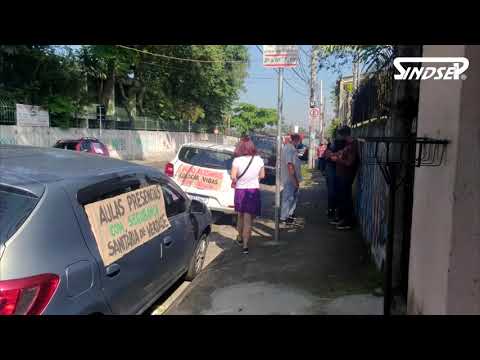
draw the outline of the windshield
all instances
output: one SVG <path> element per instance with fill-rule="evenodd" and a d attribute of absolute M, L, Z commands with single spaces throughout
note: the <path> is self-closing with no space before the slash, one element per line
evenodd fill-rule
<path fill-rule="evenodd" d="M 27 192 L 0 185 L 0 244 L 5 243 L 17 230 L 24 222 L 30 214 L 38 202 L 38 198 Z"/>
<path fill-rule="evenodd" d="M 233 154 L 214 150 L 205 149 L 193 147 L 183 147 L 179 154 L 179 160 L 186 163 L 193 165 L 209 168 L 227 170 L 231 170 L 233 159 Z"/>

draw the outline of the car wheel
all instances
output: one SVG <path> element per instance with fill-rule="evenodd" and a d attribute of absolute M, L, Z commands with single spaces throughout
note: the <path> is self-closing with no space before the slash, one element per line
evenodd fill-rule
<path fill-rule="evenodd" d="M 185 277 L 185 280 L 190 281 L 194 279 L 200 272 L 202 270 L 208 246 L 208 238 L 206 234 L 202 234 L 198 242 L 194 255 L 191 260 L 189 266 L 188 271 Z"/>

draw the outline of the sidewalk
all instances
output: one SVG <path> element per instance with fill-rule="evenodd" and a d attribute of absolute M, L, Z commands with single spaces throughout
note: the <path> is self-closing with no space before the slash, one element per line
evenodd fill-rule
<path fill-rule="evenodd" d="M 324 180 L 318 172 L 314 172 L 312 177 L 303 181 L 297 211 L 300 223 L 293 228 L 281 230 L 281 244 L 272 244 L 273 224 L 274 186 L 264 186 L 262 197 L 264 210 L 262 218 L 256 221 L 254 228 L 255 233 L 249 245 L 250 255 L 243 255 L 240 248 L 233 241 L 237 235 L 232 227 L 221 225 L 214 225 L 210 247 L 216 249 L 217 255 L 169 310 L 166 314 L 373 314 L 382 314 L 383 298 L 371 295 L 373 290 L 379 286 L 380 275 L 376 272 L 366 252 L 366 247 L 356 231 L 339 232 L 329 224 L 325 215 L 326 201 L 326 190 Z"/>

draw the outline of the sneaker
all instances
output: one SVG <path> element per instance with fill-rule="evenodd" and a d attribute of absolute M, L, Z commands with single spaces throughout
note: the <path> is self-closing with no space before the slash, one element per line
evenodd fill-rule
<path fill-rule="evenodd" d="M 247 255 L 249 253 L 248 248 L 244 248 L 243 250 L 243 254 Z"/>
<path fill-rule="evenodd" d="M 337 225 L 341 223 L 341 219 L 335 218 L 333 220 L 329 221 L 329 224 L 333 225 Z"/>
<path fill-rule="evenodd" d="M 294 223 L 296 221 L 296 217 L 291 216 L 291 218 L 290 216 L 287 220 L 287 222 Z"/>

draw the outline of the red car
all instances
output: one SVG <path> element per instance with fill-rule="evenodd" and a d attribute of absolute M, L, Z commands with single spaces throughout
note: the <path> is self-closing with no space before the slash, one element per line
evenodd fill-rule
<path fill-rule="evenodd" d="M 83 138 L 76 140 L 59 140 L 53 147 L 63 149 L 69 150 L 80 151 L 100 155 L 109 157 L 109 152 L 106 146 L 97 139 L 95 138 Z"/>

